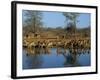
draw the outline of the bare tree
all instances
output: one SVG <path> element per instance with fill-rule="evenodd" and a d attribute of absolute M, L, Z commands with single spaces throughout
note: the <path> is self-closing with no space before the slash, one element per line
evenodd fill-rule
<path fill-rule="evenodd" d="M 35 33 L 37 31 L 38 30 L 36 29 L 42 26 L 42 13 L 38 11 L 26 10 L 23 11 L 23 15 L 25 18 L 24 17 L 25 21 L 24 19 L 24 25 L 30 26 L 31 30 L 30 28 L 31 32 Z"/>

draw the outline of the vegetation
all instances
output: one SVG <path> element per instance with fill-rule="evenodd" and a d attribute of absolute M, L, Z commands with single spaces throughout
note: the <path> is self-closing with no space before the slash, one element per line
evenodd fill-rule
<path fill-rule="evenodd" d="M 31 32 L 32 33 L 34 33 L 40 30 L 42 28 L 40 28 L 42 25 L 42 13 L 37 11 L 26 10 L 24 13 L 24 16 L 27 16 L 25 20 L 25 23 L 23 28 L 24 34 L 27 34 Z"/>
<path fill-rule="evenodd" d="M 29 45 L 31 44 L 33 47 L 33 44 L 44 45 L 45 43 L 45 46 L 50 43 L 52 43 L 52 46 L 56 45 L 54 44 L 58 45 L 62 43 L 64 48 L 64 46 L 68 47 L 69 44 L 69 46 L 74 45 L 74 47 L 77 43 L 77 47 L 82 47 L 83 44 L 85 46 L 87 47 L 85 48 L 90 48 L 90 26 L 85 28 L 77 28 L 77 24 L 78 20 L 76 19 L 81 15 L 78 13 L 62 13 L 62 15 L 64 15 L 66 19 L 66 23 L 67 23 L 65 27 L 61 26 L 56 27 L 58 28 L 43 27 L 42 17 L 42 13 L 37 11 L 33 11 L 27 10 L 24 15 L 28 17 L 25 20 L 25 24 L 23 26 L 23 45 L 26 46 L 26 44 Z M 78 45 L 81 44 L 82 44 L 82 45 Z M 61 47 L 62 45 L 60 45 Z M 66 45 L 65 44 L 66 42 Z"/>

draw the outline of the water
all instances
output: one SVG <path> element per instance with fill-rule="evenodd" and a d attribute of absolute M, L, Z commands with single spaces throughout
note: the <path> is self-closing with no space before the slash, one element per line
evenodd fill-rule
<path fill-rule="evenodd" d="M 91 65 L 90 62 L 91 64 L 90 59 L 90 50 L 84 51 L 86 50 L 81 51 L 79 50 L 75 51 L 66 49 L 62 49 L 61 47 L 61 49 L 55 48 L 50 48 L 48 49 L 23 49 L 23 69 L 31 69 L 46 68 L 53 68 L 68 67 L 74 67 L 85 66 L 89 66 Z"/>

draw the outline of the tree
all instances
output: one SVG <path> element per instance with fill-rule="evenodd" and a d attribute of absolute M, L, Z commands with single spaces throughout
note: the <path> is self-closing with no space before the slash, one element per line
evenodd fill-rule
<path fill-rule="evenodd" d="M 73 33 L 74 32 L 76 28 L 75 29 L 74 24 L 69 22 L 67 25 L 67 27 L 65 28 L 68 32 Z"/>
<path fill-rule="evenodd" d="M 70 23 L 71 27 L 74 27 L 72 28 L 76 29 L 76 23 L 78 22 L 77 19 L 79 17 L 79 13 L 75 13 L 67 12 L 69 13 L 64 12 L 63 14 L 66 18 L 67 22 L 68 20 L 68 25 L 67 25 L 68 27 Z"/>
<path fill-rule="evenodd" d="M 42 18 L 42 13 L 37 11 L 28 10 L 24 10 L 23 13 L 23 17 L 26 17 L 23 19 L 25 19 L 24 21 L 24 25 L 30 26 L 31 30 L 30 28 L 31 32 L 35 33 L 37 30 L 38 27 L 39 29 L 42 25 L 42 20 L 41 22 Z"/>

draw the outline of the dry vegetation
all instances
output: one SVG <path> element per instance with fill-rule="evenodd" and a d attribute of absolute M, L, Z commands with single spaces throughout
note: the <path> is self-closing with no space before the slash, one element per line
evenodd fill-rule
<path fill-rule="evenodd" d="M 41 13 L 32 11 L 27 11 L 26 14 L 27 12 L 26 16 L 30 16 L 27 19 L 26 24 L 28 25 L 23 25 L 23 46 L 26 47 L 45 47 L 43 48 L 48 47 L 57 47 L 72 48 L 77 48 L 77 49 L 79 48 L 90 49 L 90 26 L 86 28 L 80 28 L 82 29 L 77 28 L 76 24 L 77 22 L 76 20 L 79 15 L 80 14 L 69 14 L 65 13 L 67 14 L 64 13 L 64 16 L 68 18 L 68 19 L 73 22 L 71 22 L 67 25 L 65 26 L 67 27 L 62 28 L 63 26 L 55 28 L 45 27 L 43 27 L 43 25 L 41 21 L 42 18 Z"/>

